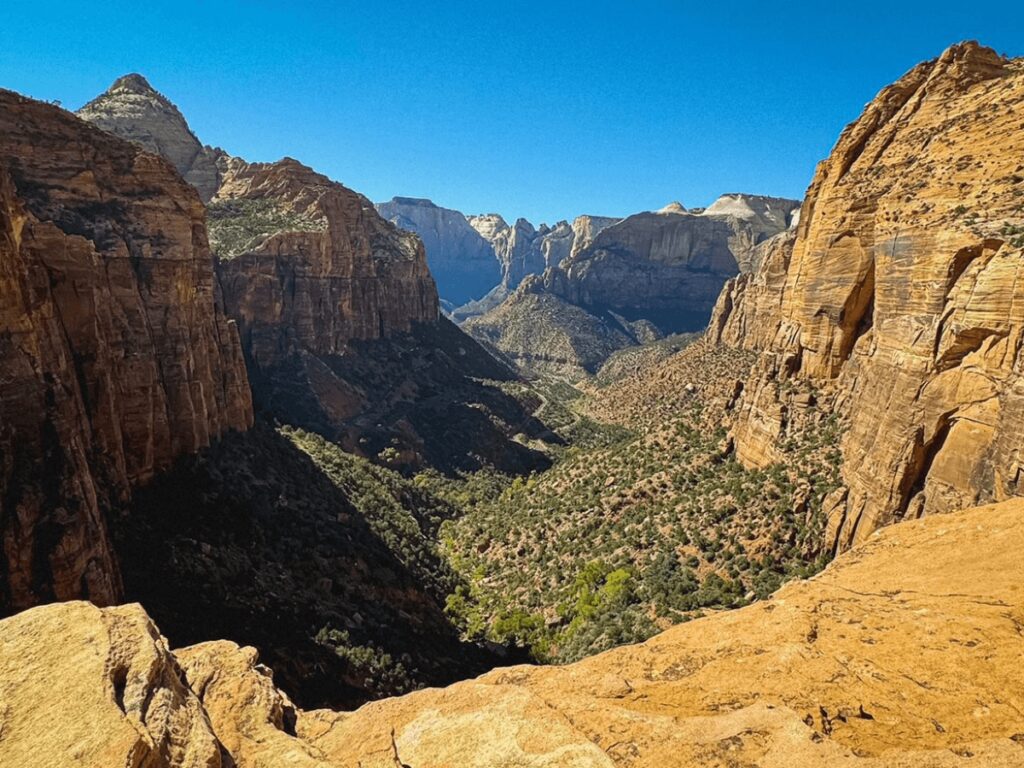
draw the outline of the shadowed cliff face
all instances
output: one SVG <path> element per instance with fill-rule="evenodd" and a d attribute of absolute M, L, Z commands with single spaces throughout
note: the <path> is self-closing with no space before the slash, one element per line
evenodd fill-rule
<path fill-rule="evenodd" d="M 765 351 L 757 374 L 745 389 L 735 434 L 738 454 L 745 463 L 759 466 L 772 461 L 773 444 L 785 428 L 791 397 L 780 383 L 793 376 L 829 390 L 850 424 L 843 445 L 845 494 L 834 499 L 828 542 L 843 549 L 892 521 L 1020 494 L 1024 429 L 1024 380 L 1020 377 L 1024 311 L 1019 292 L 1024 236 L 1024 62 L 1005 60 L 974 43 L 964 43 L 917 67 L 877 96 L 841 136 L 831 156 L 819 166 L 804 205 L 796 238 L 773 240 L 757 274 L 734 281 L 722 293 L 710 330 L 719 341 Z"/>
<path fill-rule="evenodd" d="M 229 429 L 246 429 L 252 421 L 251 400 L 236 328 L 225 315 L 207 243 L 200 199 L 167 162 L 83 123 L 62 110 L 0 90 L 0 412 L 0 531 L 4 555 L 0 572 L 0 611 L 7 612 L 48 600 L 86 597 L 103 604 L 119 599 L 122 587 L 106 531 L 106 514 L 124 504 L 134 487 L 149 480 L 181 454 L 195 452 Z"/>
<path fill-rule="evenodd" d="M 501 281 L 502 271 L 498 258 L 489 242 L 471 226 L 464 215 L 458 211 L 439 207 L 428 200 L 397 197 L 386 203 L 380 203 L 375 207 L 382 216 L 400 228 L 418 234 L 423 243 L 431 273 L 436 281 L 441 298 L 456 306 L 482 297 Z"/>

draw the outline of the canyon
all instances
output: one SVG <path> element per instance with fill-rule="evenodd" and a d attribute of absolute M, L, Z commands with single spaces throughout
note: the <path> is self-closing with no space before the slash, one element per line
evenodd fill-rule
<path fill-rule="evenodd" d="M 387 451 L 391 465 L 406 472 L 429 466 L 449 471 L 477 468 L 483 460 L 515 473 L 547 466 L 546 457 L 513 438 L 521 433 L 542 441 L 546 431 L 519 402 L 484 381 L 513 381 L 518 374 L 495 360 L 441 316 L 438 291 L 420 239 L 386 221 L 368 199 L 289 157 L 273 163 L 250 163 L 216 149 L 216 187 L 207 199 L 209 237 L 228 314 L 238 324 L 256 409 L 271 418 L 323 434 L 353 452 L 372 459 Z M 140 75 L 126 75 L 77 114 L 112 133 L 177 161 L 179 145 L 200 146 L 179 110 Z M 453 428 L 470 446 L 469 457 L 448 444 Z M 429 206 L 412 206 L 410 217 Z"/>
<path fill-rule="evenodd" d="M 550 227 L 445 209 L 415 197 L 379 204 L 291 158 L 256 164 L 201 144 L 178 109 L 139 75 L 126 75 L 75 114 L 0 90 L 0 764 L 169 766 L 798 766 L 1019 766 L 1024 759 L 1024 690 L 1017 668 L 1024 648 L 1022 307 L 1017 286 L 1024 250 L 1024 63 L 966 41 L 915 67 L 872 99 L 817 168 L 804 200 L 725 194 L 704 210 L 669 206 L 617 219 L 585 216 Z"/>

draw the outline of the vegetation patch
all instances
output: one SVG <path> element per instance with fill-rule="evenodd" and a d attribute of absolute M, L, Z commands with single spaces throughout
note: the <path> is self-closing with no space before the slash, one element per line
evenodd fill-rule
<path fill-rule="evenodd" d="M 601 432 L 605 439 L 567 448 L 551 470 L 507 483 L 496 496 L 454 500 L 463 513 L 441 525 L 443 550 L 463 582 L 447 599 L 446 610 L 468 637 L 520 645 L 540 661 L 568 662 L 623 643 L 643 640 L 660 630 L 710 610 L 738 607 L 771 594 L 787 579 L 809 575 L 824 567 L 822 502 L 838 485 L 840 423 L 810 396 L 799 426 L 783 443 L 784 460 L 760 470 L 747 470 L 735 459 L 727 435 L 728 416 L 721 400 L 702 394 L 728 391 L 727 383 L 746 374 L 750 358 L 730 351 L 695 349 L 687 375 L 706 375 L 705 388 L 674 387 L 675 396 L 665 398 L 674 415 L 664 421 L 635 419 L 633 427 Z"/>
<path fill-rule="evenodd" d="M 209 240 L 212 253 L 219 259 L 231 259 L 256 247 L 272 235 L 283 232 L 321 232 L 326 230 L 326 221 L 322 218 L 291 212 L 271 199 L 235 199 L 211 202 L 207 207 L 207 217 Z"/>

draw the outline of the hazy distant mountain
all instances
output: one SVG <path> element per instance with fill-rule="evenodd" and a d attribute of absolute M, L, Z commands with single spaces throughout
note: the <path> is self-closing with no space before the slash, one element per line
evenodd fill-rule
<path fill-rule="evenodd" d="M 428 264 L 437 284 L 440 297 L 456 306 L 482 297 L 502 279 L 502 270 L 492 245 L 473 228 L 461 212 L 437 206 L 430 200 L 395 196 L 390 202 L 376 204 L 380 214 L 400 228 L 416 233 L 424 243 Z"/>
<path fill-rule="evenodd" d="M 483 300 L 460 310 L 463 316 L 479 315 L 464 326 L 483 343 L 491 344 L 529 373 L 547 369 L 578 376 L 593 371 L 614 351 L 661 334 L 703 329 L 724 283 L 733 276 L 757 268 L 758 244 L 791 226 L 799 209 L 798 201 L 733 193 L 720 198 L 705 210 L 688 211 L 676 201 L 656 212 L 639 213 L 619 221 L 581 217 L 574 221 L 569 254 L 545 264 L 542 253 L 558 252 L 552 246 L 554 229 L 534 237 L 527 251 L 535 275 L 514 286 L 505 282 Z M 490 217 L 473 225 L 493 228 L 495 242 L 504 243 L 505 232 L 513 243 L 527 229 L 523 223 L 504 231 Z M 646 329 L 637 336 L 636 327 Z"/>

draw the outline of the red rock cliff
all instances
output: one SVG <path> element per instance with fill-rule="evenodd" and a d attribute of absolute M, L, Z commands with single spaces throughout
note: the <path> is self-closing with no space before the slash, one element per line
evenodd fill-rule
<path fill-rule="evenodd" d="M 764 351 L 757 375 L 746 386 L 735 431 L 738 456 L 749 466 L 773 461 L 773 445 L 784 432 L 792 405 L 789 378 L 833 398 L 850 425 L 842 445 L 845 491 L 833 497 L 828 543 L 843 549 L 893 520 L 949 510 L 1021 494 L 1024 469 L 1024 382 L 1021 351 L 1024 330 L 1024 144 L 1024 60 L 1008 61 L 975 43 L 964 43 L 917 67 L 880 93 L 842 134 L 831 156 L 820 164 L 805 201 L 795 242 L 774 241 L 757 274 L 732 281 L 724 290 L 711 322 L 712 339 Z"/>
<path fill-rule="evenodd" d="M 229 314 L 239 321 L 244 344 L 256 366 L 272 365 L 297 348 L 318 355 L 343 353 L 351 341 L 376 339 L 409 330 L 415 322 L 437 322 L 439 297 L 418 238 L 387 223 L 365 198 L 290 158 L 268 164 L 231 160 L 210 210 L 216 232 L 257 215 L 270 220 L 270 234 L 240 245 L 241 253 L 222 256 L 220 268 Z"/>
<path fill-rule="evenodd" d="M 196 451 L 226 430 L 247 428 L 252 420 L 251 398 L 236 328 L 225 316 L 206 237 L 203 206 L 194 190 L 164 160 L 86 124 L 57 108 L 0 90 L 0 542 L 0 613 L 47 601 L 84 597 L 106 604 L 120 597 L 120 580 L 107 535 L 105 516 L 125 500 L 134 485 L 145 482 L 180 454 Z"/>

